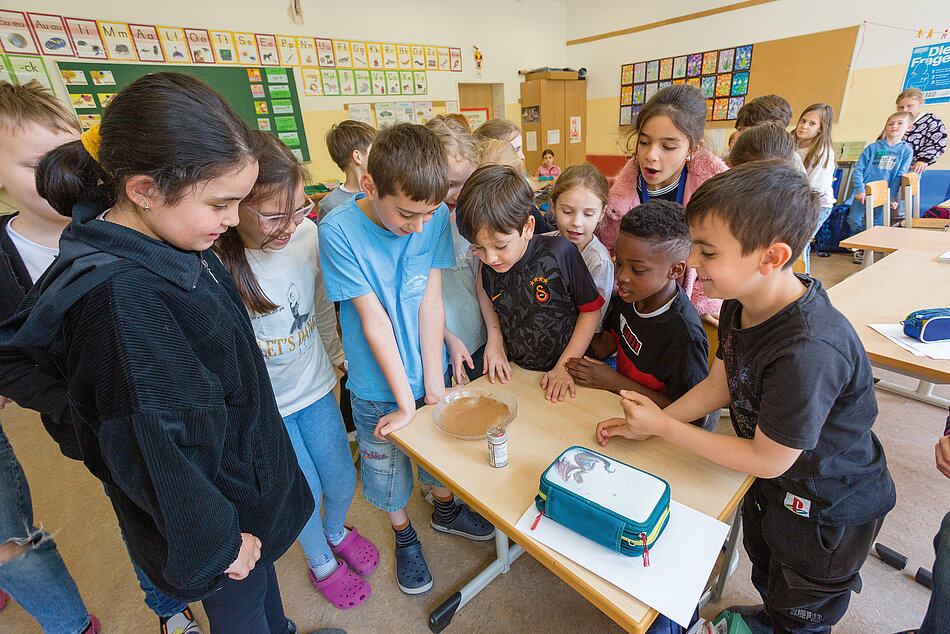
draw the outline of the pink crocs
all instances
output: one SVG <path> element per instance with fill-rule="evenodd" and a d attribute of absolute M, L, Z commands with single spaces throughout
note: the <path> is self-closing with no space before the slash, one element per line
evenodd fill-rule
<path fill-rule="evenodd" d="M 361 576 L 365 576 L 371 573 L 377 568 L 379 561 L 379 553 L 374 544 L 359 534 L 355 528 L 347 526 L 349 533 L 338 546 L 331 546 L 333 552 L 347 563 L 351 569 Z"/>
<path fill-rule="evenodd" d="M 371 586 L 349 569 L 345 561 L 338 560 L 339 567 L 327 578 L 321 581 L 317 581 L 311 569 L 309 573 L 312 582 L 327 598 L 332 604 L 341 609 L 350 609 L 356 607 L 366 601 L 371 596 Z"/>

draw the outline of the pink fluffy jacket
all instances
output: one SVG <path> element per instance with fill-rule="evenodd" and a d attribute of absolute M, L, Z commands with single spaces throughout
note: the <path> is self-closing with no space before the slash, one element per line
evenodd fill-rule
<path fill-rule="evenodd" d="M 641 203 L 637 190 L 637 184 L 640 173 L 638 162 L 635 156 L 625 164 L 611 188 L 603 226 L 596 233 L 612 255 L 621 219 L 627 212 Z M 719 158 L 707 150 L 700 148 L 693 156 L 689 163 L 683 198 L 684 206 L 695 190 L 709 178 L 727 169 L 726 164 Z M 696 283 L 698 277 L 695 269 L 687 268 L 685 275 L 678 280 L 700 315 L 719 312 L 722 300 L 707 298 L 703 292 L 701 283 Z"/>

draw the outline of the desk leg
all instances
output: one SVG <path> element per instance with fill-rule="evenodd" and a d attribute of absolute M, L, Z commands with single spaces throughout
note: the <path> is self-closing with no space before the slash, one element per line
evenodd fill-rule
<path fill-rule="evenodd" d="M 865 249 L 861 268 L 863 269 L 873 265 L 874 261 L 874 251 L 867 249 Z"/>
<path fill-rule="evenodd" d="M 497 558 L 462 588 L 451 596 L 430 614 L 428 626 L 431 631 L 435 633 L 443 631 L 450 623 L 455 614 L 494 579 L 499 575 L 509 571 L 511 563 L 524 553 L 523 548 L 517 544 L 509 545 L 507 536 L 496 528 L 495 533 L 495 541 Z"/>
<path fill-rule="evenodd" d="M 875 384 L 876 388 L 888 391 L 933 405 L 941 407 L 946 407 L 950 406 L 950 400 L 932 395 L 934 384 L 928 381 L 920 380 L 916 389 L 912 389 L 882 380 Z"/>
<path fill-rule="evenodd" d="M 738 556 L 737 549 L 742 526 L 741 505 L 735 510 L 735 517 L 727 541 L 721 569 L 711 593 L 711 600 L 716 601 L 720 600 L 724 591 L 727 580 L 734 570 L 738 560 Z"/>

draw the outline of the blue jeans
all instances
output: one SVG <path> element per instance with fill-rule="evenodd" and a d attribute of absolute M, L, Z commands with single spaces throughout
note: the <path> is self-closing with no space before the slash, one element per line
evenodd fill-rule
<path fill-rule="evenodd" d="M 334 556 L 328 543 L 328 537 L 343 533 L 346 515 L 354 497 L 356 482 L 356 474 L 343 420 L 334 394 L 332 390 L 307 407 L 283 418 L 300 467 L 309 485 L 317 507 L 298 537 L 300 543 L 311 567 L 332 561 Z M 320 505 L 321 495 L 323 511 L 321 522 Z"/>
<path fill-rule="evenodd" d="M 831 214 L 832 208 L 831 206 L 821 207 L 820 215 L 815 229 L 810 239 L 813 239 L 822 226 Z M 810 275 L 810 257 L 811 245 L 809 240 L 804 249 L 803 254 L 803 258 L 805 265 L 805 270 L 806 274 Z"/>
<path fill-rule="evenodd" d="M 382 441 L 372 435 L 380 418 L 397 409 L 397 404 L 392 402 L 364 400 L 351 393 L 351 399 L 353 414 L 361 456 L 361 480 L 364 498 L 378 508 L 389 513 L 403 509 L 409 500 L 414 484 L 410 458 L 389 441 Z M 419 466 L 418 476 L 421 483 L 439 487 L 444 486 Z M 424 397 L 416 402 L 416 408 L 424 406 Z"/>
<path fill-rule="evenodd" d="M 29 486 L 22 468 L 5 434 L 0 426 L 0 543 L 33 544 L 24 554 L 0 565 L 0 587 L 27 611 L 41 626 L 45 634 L 79 634 L 90 625 L 90 617 L 77 588 L 65 565 L 51 536 L 36 527 L 33 522 L 33 510 Z"/>
<path fill-rule="evenodd" d="M 936 556 L 933 568 L 933 583 L 931 600 L 923 622 L 919 630 L 919 634 L 937 634 L 950 631 L 950 513 L 944 516 L 940 530 L 934 540 Z"/>

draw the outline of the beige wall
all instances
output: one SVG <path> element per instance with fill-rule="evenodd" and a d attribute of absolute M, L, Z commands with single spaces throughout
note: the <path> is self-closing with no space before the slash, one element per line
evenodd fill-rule
<path fill-rule="evenodd" d="M 588 154 L 617 154 L 625 130 L 618 125 L 620 65 L 626 63 L 788 37 L 851 26 L 867 21 L 903 27 L 909 31 L 870 25 L 862 27 L 852 64 L 852 73 L 833 134 L 835 141 L 873 140 L 894 108 L 894 98 L 901 90 L 905 71 L 913 48 L 927 42 L 915 38 L 917 29 L 924 26 L 943 29 L 950 26 L 950 3 L 943 0 L 925 0 L 915 3 L 913 11 L 900 12 L 890 0 L 780 0 L 767 4 L 632 34 L 567 47 L 568 66 L 588 68 Z M 625 0 L 600 0 L 598 12 L 590 11 L 587 0 L 568 0 L 567 15 L 568 40 L 621 29 L 732 3 L 728 0 L 717 2 L 690 0 L 663 5 Z M 950 123 L 950 104 L 938 104 L 923 107 Z M 935 164 L 936 169 L 950 169 L 950 152 Z M 809 60 L 789 60 L 789 64 L 808 64 Z M 718 140 L 723 133 L 710 131 Z"/>

